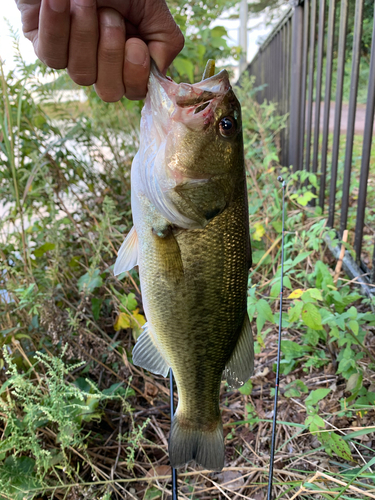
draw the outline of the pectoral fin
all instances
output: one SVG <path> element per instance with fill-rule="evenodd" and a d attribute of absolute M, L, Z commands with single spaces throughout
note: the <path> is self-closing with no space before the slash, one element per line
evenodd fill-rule
<path fill-rule="evenodd" d="M 224 376 L 231 387 L 236 388 L 240 387 L 250 378 L 253 373 L 254 365 L 254 344 L 250 321 L 247 313 L 246 313 L 242 329 L 238 340 L 230 359 L 229 360 L 224 371 Z"/>
<path fill-rule="evenodd" d="M 190 218 L 196 222 L 198 226 L 203 228 L 209 221 L 224 210 L 227 205 L 226 194 L 220 183 L 211 179 L 198 179 L 185 182 L 175 187 L 174 190 L 177 195 L 173 197 L 173 201 L 179 212 Z"/>
<path fill-rule="evenodd" d="M 171 227 L 162 232 L 153 228 L 154 242 L 156 250 L 155 253 L 158 259 L 154 261 L 158 269 L 160 279 L 168 281 L 179 282 L 184 278 L 183 262 L 182 261 L 180 248 Z"/>
<path fill-rule="evenodd" d="M 134 364 L 143 368 L 155 374 L 159 374 L 165 377 L 168 375 L 169 370 L 169 366 L 163 355 L 157 345 L 152 333 L 149 328 L 148 323 L 143 326 L 144 332 L 140 335 L 134 348 L 132 354 Z"/>
<path fill-rule="evenodd" d="M 114 269 L 114 274 L 115 276 L 130 270 L 137 265 L 138 261 L 138 238 L 137 233 L 134 226 L 133 226 L 120 248 L 118 254 L 115 264 Z"/>

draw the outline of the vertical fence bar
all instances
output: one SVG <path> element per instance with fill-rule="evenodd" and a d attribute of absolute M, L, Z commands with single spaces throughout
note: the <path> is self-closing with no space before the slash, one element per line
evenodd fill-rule
<path fill-rule="evenodd" d="M 283 50 L 282 59 L 282 66 L 283 70 L 282 77 L 282 83 L 283 92 L 282 103 L 282 114 L 285 114 L 287 111 L 287 105 L 286 101 L 287 89 L 286 85 L 287 83 L 287 73 L 286 60 L 287 46 L 286 42 L 287 38 L 287 22 L 283 28 L 283 39 L 282 52 Z M 287 163 L 286 146 L 286 127 L 282 131 L 282 164 L 284 167 Z"/>
<path fill-rule="evenodd" d="M 345 71 L 345 56 L 348 16 L 348 0 L 341 0 L 339 37 L 338 48 L 337 70 L 336 85 L 335 113 L 334 118 L 334 126 L 332 152 L 330 191 L 328 218 L 327 225 L 332 228 L 334 224 L 335 209 L 336 191 L 338 164 L 341 124 L 342 105 L 343 95 L 343 83 Z"/>
<path fill-rule="evenodd" d="M 265 99 L 268 99 L 268 94 L 269 88 L 267 83 L 268 81 L 268 46 L 267 46 L 264 51 L 263 55 L 265 60 L 265 78 L 264 82 L 265 86 Z"/>
<path fill-rule="evenodd" d="M 300 153 L 299 155 L 300 143 L 299 139 L 301 118 L 301 92 L 302 70 L 302 54 L 303 32 L 303 6 L 298 4 L 294 6 L 292 22 L 292 39 L 291 72 L 290 101 L 290 129 L 289 146 L 290 164 L 293 165 L 293 171 L 299 170 L 302 167 L 299 164 Z"/>
<path fill-rule="evenodd" d="M 301 112 L 300 133 L 299 160 L 300 169 L 303 170 L 304 146 L 306 118 L 306 97 L 307 75 L 308 53 L 308 45 L 309 23 L 309 14 L 310 0 L 305 0 L 303 7 L 304 11 L 303 32 L 302 66 L 301 100 L 300 108 Z"/>
<path fill-rule="evenodd" d="M 360 262 L 362 244 L 366 202 L 367 196 L 367 186 L 369 175 L 370 155 L 371 151 L 373 128 L 375 105 L 375 8 L 374 10 L 374 20 L 372 36 L 371 54 L 368 90 L 366 105 L 365 127 L 364 132 L 362 154 L 360 178 L 357 212 L 354 247 L 356 254 L 356 259 L 358 263 Z"/>
<path fill-rule="evenodd" d="M 285 103 L 286 107 L 286 112 L 289 112 L 290 88 L 290 38 L 291 24 L 291 20 L 289 19 L 286 26 L 286 44 L 285 48 L 286 58 L 285 68 L 286 74 L 286 93 L 285 95 L 286 99 Z M 285 162 L 286 166 L 290 166 L 289 147 L 290 125 L 289 127 L 290 119 L 289 115 L 285 131 L 285 158 L 286 158 Z"/>
<path fill-rule="evenodd" d="M 275 35 L 271 42 L 270 46 L 270 50 L 273 55 L 273 57 L 271 61 L 272 69 L 272 73 L 273 77 L 271 79 L 272 84 L 271 91 L 271 100 L 275 102 L 276 96 L 276 90 L 277 92 L 276 84 L 275 80 L 277 79 L 277 74 L 276 70 L 277 66 L 276 51 L 276 43 L 277 35 Z"/>
<path fill-rule="evenodd" d="M 325 191 L 327 168 L 326 170 L 327 160 L 328 139 L 329 133 L 330 103 L 331 97 L 332 68 L 333 56 L 334 28 L 335 22 L 336 0 L 330 0 L 329 5 L 328 27 L 327 44 L 326 70 L 325 94 L 323 124 L 323 132 L 321 156 L 321 174 L 320 181 L 319 204 L 323 212 L 324 208 Z"/>
<path fill-rule="evenodd" d="M 324 38 L 325 18 L 325 0 L 320 0 L 319 20 L 318 39 L 317 62 L 316 88 L 315 103 L 314 132 L 313 154 L 312 171 L 313 173 L 317 173 L 318 169 L 319 142 L 320 134 L 320 120 L 321 98 L 322 75 L 323 63 Z M 315 200 L 313 199 L 311 203 L 315 207 Z"/>
<path fill-rule="evenodd" d="M 280 80 L 281 72 L 281 63 L 280 65 L 281 53 L 280 47 L 281 45 L 281 32 L 279 31 L 276 36 L 276 77 L 277 79 L 276 92 L 277 110 L 279 114 L 280 112 L 279 106 L 280 108 L 281 90 Z"/>
<path fill-rule="evenodd" d="M 360 53 L 360 48 L 362 32 L 362 28 L 363 8 L 364 0 L 357 0 L 356 3 L 354 29 L 351 80 L 348 117 L 348 121 L 346 137 L 346 147 L 344 169 L 343 194 L 341 208 L 340 233 L 342 235 L 347 225 L 347 219 L 349 203 L 350 177 L 351 175 L 352 157 L 355 123 L 355 119 L 357 99 L 358 79 L 359 75 Z"/>
<path fill-rule="evenodd" d="M 273 101 L 275 100 L 275 80 L 276 74 L 275 69 L 276 69 L 275 65 L 276 61 L 275 52 L 275 43 L 276 37 L 274 36 L 270 43 L 270 52 L 271 56 L 270 61 L 270 77 L 271 75 L 270 82 L 271 86 L 270 91 L 271 89 L 271 95 L 270 100 Z"/>
<path fill-rule="evenodd" d="M 307 112 L 306 138 L 305 157 L 305 169 L 310 172 L 311 146 L 311 139 L 312 117 L 314 82 L 315 54 L 315 44 L 316 22 L 316 0 L 311 0 L 310 25 L 310 31 L 309 54 L 309 64 L 308 87 Z"/>
<path fill-rule="evenodd" d="M 283 33 L 282 52 L 283 50 L 282 59 L 282 87 L 283 91 L 282 104 L 282 109 L 281 111 L 284 115 L 287 111 L 286 97 L 287 93 L 287 68 L 286 64 L 287 58 L 287 27 L 288 21 L 283 28 Z M 286 146 L 286 140 L 287 134 L 285 127 L 282 131 L 282 143 L 281 162 L 284 167 L 287 163 Z"/>
<path fill-rule="evenodd" d="M 262 83 L 264 86 L 266 74 L 266 68 L 265 53 L 265 49 L 262 49 L 261 55 L 262 67 Z M 266 88 L 267 87 L 263 86 L 262 93 L 262 100 L 259 102 L 263 102 L 265 100 L 266 96 L 265 91 L 266 93 Z"/>

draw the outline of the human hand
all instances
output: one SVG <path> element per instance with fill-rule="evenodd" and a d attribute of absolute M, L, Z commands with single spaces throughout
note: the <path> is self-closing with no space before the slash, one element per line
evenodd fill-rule
<path fill-rule="evenodd" d="M 150 67 L 150 56 L 154 59 L 159 69 L 164 73 L 182 48 L 184 42 L 183 35 L 174 21 L 164 0 L 16 0 L 17 6 L 21 12 L 24 35 L 33 42 L 35 52 L 39 59 L 51 68 L 58 69 L 66 68 L 73 81 L 80 85 L 95 85 L 95 89 L 100 98 L 108 102 L 119 101 L 124 95 L 129 99 L 140 99 L 145 96 Z"/>

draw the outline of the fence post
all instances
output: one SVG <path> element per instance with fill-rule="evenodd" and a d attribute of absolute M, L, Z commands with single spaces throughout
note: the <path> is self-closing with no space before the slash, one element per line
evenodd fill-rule
<path fill-rule="evenodd" d="M 360 56 L 362 32 L 362 25 L 364 4 L 364 0 L 356 0 L 354 28 L 351 77 L 348 116 L 346 139 L 346 144 L 344 168 L 344 176 L 343 180 L 341 208 L 340 233 L 341 237 L 347 226 L 347 221 L 349 204 L 350 182 L 352 162 L 353 146 L 355 127 L 355 118 L 357 102 L 358 81 L 359 77 Z"/>
<path fill-rule="evenodd" d="M 354 247 L 356 254 L 356 262 L 360 263 L 363 236 L 363 232 L 365 221 L 365 212 L 367 196 L 367 187 L 369 176 L 370 157 L 372 144 L 373 132 L 373 126 L 375 106 L 375 8 L 374 11 L 374 20 L 372 36 L 372 41 L 368 90 L 366 105 L 366 110 L 364 136 L 363 143 L 358 200 Z M 373 269 L 372 280 L 374 283 L 375 273 L 375 268 L 373 263 Z M 374 249 L 374 264 L 375 262 L 375 247 Z"/>
<path fill-rule="evenodd" d="M 293 165 L 293 171 L 299 170 L 302 166 L 299 164 L 300 156 L 300 146 L 301 112 L 301 98 L 302 76 L 302 59 L 303 37 L 303 4 L 300 5 L 298 0 L 293 0 L 293 6 L 292 29 L 292 43 L 291 66 L 290 104 L 290 124 L 289 147 L 289 152 L 288 165 Z"/>

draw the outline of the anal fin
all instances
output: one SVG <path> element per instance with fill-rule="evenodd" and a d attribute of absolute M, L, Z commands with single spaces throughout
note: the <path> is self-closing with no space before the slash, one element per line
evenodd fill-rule
<path fill-rule="evenodd" d="M 170 368 L 162 353 L 160 351 L 154 339 L 147 323 L 143 327 L 143 332 L 138 339 L 132 353 L 133 363 L 155 374 L 159 374 L 165 377 L 167 376 Z"/>
<path fill-rule="evenodd" d="M 133 226 L 121 246 L 118 253 L 114 268 L 114 274 L 115 276 L 130 270 L 137 265 L 138 259 L 138 238 L 136 230 L 134 226 Z"/>
<path fill-rule="evenodd" d="M 250 378 L 253 373 L 254 367 L 254 343 L 250 321 L 247 313 L 246 313 L 241 332 L 233 352 L 224 370 L 224 376 L 231 387 L 236 388 L 240 387 Z"/>

